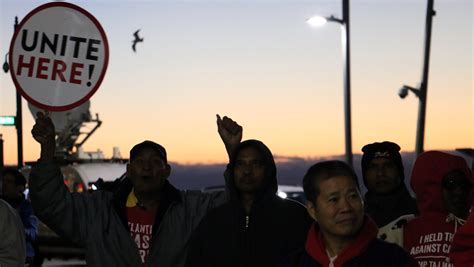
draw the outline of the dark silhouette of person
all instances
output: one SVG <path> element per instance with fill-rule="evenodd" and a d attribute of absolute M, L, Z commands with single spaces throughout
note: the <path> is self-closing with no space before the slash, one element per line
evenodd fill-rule
<path fill-rule="evenodd" d="M 303 205 L 291 200 L 283 199 L 276 195 L 277 191 L 277 171 L 273 155 L 267 146 L 260 141 L 251 139 L 242 142 L 234 148 L 228 148 L 229 163 L 225 174 L 230 177 L 229 181 L 230 201 L 210 212 L 203 220 L 193 235 L 187 261 L 187 266 L 225 266 L 229 267 L 252 266 L 274 266 L 293 250 L 303 246 L 306 233 L 311 221 Z M 220 124 L 224 125 L 231 122 L 228 118 L 224 117 Z"/>

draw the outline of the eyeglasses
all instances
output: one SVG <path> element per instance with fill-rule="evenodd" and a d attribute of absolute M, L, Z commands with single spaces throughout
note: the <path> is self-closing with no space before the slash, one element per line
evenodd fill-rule
<path fill-rule="evenodd" d="M 467 190 L 469 190 L 472 186 L 468 179 L 458 179 L 450 178 L 446 178 L 442 180 L 442 187 L 448 190 L 453 190 L 459 187 L 459 188 Z"/>

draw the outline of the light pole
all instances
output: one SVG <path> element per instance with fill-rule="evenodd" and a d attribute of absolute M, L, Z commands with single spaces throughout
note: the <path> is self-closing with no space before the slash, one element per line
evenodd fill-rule
<path fill-rule="evenodd" d="M 24 167 L 23 166 L 23 138 L 22 115 L 22 100 L 21 95 L 17 89 L 16 92 L 16 111 L 15 124 L 17 132 L 17 156 L 18 168 Z M 8 52 L 5 56 L 5 61 L 2 67 L 4 72 L 8 74 L 9 68 L 10 70 L 9 65 L 7 61 L 7 58 Z M 14 30 L 15 32 L 18 25 L 18 18 L 19 17 L 15 16 L 14 26 Z"/>
<path fill-rule="evenodd" d="M 342 19 L 337 18 L 332 15 L 326 18 L 318 16 L 314 16 L 306 21 L 312 26 L 318 26 L 322 25 L 328 21 L 340 23 L 341 27 L 343 40 L 342 41 L 342 53 L 344 64 L 344 103 L 345 125 L 345 152 L 346 162 L 351 166 L 353 166 L 353 162 L 351 134 L 351 99 L 350 90 L 351 86 L 350 69 L 350 31 L 349 0 L 342 0 Z"/>
<path fill-rule="evenodd" d="M 425 37 L 424 58 L 422 74 L 422 81 L 417 89 L 406 85 L 403 85 L 399 92 L 400 98 L 405 98 L 408 94 L 408 92 L 412 92 L 418 97 L 419 101 L 419 107 L 417 125 L 416 142 L 416 146 L 415 150 L 417 156 L 423 153 L 424 147 L 424 139 L 425 125 L 427 96 L 428 80 L 429 69 L 430 51 L 431 42 L 432 20 L 436 13 L 434 9 L 434 0 L 428 0 L 427 7 L 426 21 L 425 30 Z"/>

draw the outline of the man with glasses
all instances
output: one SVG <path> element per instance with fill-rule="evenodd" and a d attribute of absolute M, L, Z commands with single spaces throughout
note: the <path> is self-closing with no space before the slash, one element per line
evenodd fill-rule
<path fill-rule="evenodd" d="M 51 119 L 38 111 L 36 122 L 32 130 L 33 137 L 41 146 L 41 157 L 33 168 L 30 177 L 30 194 L 33 206 L 39 218 L 60 235 L 69 239 L 84 247 L 86 251 L 87 266 L 156 266 L 175 267 L 183 266 L 186 258 L 188 240 L 192 232 L 206 213 L 211 209 L 225 202 L 227 194 L 223 192 L 205 193 L 194 191 L 179 191 L 167 181 L 172 169 L 167 161 L 167 154 L 164 147 L 152 141 L 145 141 L 134 146 L 130 152 L 130 160 L 125 178 L 118 181 L 113 190 L 103 190 L 83 194 L 69 193 L 64 185 L 63 178 L 59 166 L 55 160 L 55 130 Z M 219 123 L 218 131 L 227 149 L 241 142 L 242 128 L 235 122 L 231 120 L 224 125 Z"/>
<path fill-rule="evenodd" d="M 472 189 L 474 182 L 471 172 L 465 160 L 461 157 L 438 151 L 430 151 L 422 154 L 416 159 L 412 173 L 411 185 L 416 195 L 420 216 L 408 222 L 404 229 L 404 247 L 418 262 L 420 266 L 453 266 L 448 256 L 452 240 L 455 233 L 464 223 L 469 214 L 469 208 L 474 202 Z"/>

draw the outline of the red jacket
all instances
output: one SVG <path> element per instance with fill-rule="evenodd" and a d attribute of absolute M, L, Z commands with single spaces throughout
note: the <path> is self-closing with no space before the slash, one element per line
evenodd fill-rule
<path fill-rule="evenodd" d="M 455 233 L 449 254 L 449 256 L 456 267 L 468 267 L 474 266 L 474 212 L 472 212 L 464 225 Z M 473 206 L 471 210 L 474 210 Z"/>
<path fill-rule="evenodd" d="M 378 239 L 377 234 L 378 230 L 376 224 L 366 215 L 363 225 L 355 240 L 350 244 L 339 254 L 334 262 L 334 267 L 354 267 L 358 266 L 371 267 L 410 267 L 417 266 L 416 262 L 401 248 L 394 244 L 390 244 Z M 290 257 L 280 266 L 303 267 L 328 267 L 330 263 L 329 258 L 327 254 L 325 245 L 316 222 L 308 233 L 305 250 L 294 254 Z"/>
<path fill-rule="evenodd" d="M 362 228 L 355 241 L 345 248 L 337 257 L 333 265 L 336 267 L 342 266 L 345 262 L 354 257 L 362 253 L 373 240 L 377 238 L 378 229 L 375 223 L 370 218 L 366 216 Z M 330 261 L 326 251 L 326 248 L 322 238 L 320 238 L 320 234 L 317 227 L 312 226 L 309 232 L 306 243 L 306 250 L 309 255 L 318 262 L 325 266 L 329 266 Z"/>
<path fill-rule="evenodd" d="M 404 229 L 404 247 L 418 262 L 422 266 L 453 266 L 450 262 L 448 255 L 450 247 L 454 234 L 461 225 L 463 221 L 448 213 L 443 203 L 442 186 L 442 178 L 451 171 L 459 169 L 467 174 L 473 184 L 471 173 L 464 159 L 460 157 L 436 151 L 429 151 L 419 156 L 416 161 L 412 172 L 411 183 L 412 188 L 416 194 L 418 207 L 420 212 L 420 216 L 408 222 Z"/>

